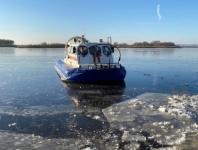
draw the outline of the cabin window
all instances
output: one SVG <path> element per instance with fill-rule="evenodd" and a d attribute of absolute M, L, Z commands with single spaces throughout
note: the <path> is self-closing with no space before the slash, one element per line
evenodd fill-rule
<path fill-rule="evenodd" d="M 114 53 L 114 48 L 115 47 L 111 46 L 111 52 Z"/>
<path fill-rule="evenodd" d="M 67 49 L 68 53 L 72 54 L 70 53 L 76 53 L 76 47 L 68 47 Z"/>
<path fill-rule="evenodd" d="M 103 46 L 103 54 L 107 56 L 111 55 L 112 50 L 111 49 L 111 48 L 107 46 Z"/>
<path fill-rule="evenodd" d="M 76 47 L 73 47 L 73 53 L 76 53 Z"/>
<path fill-rule="evenodd" d="M 79 46 L 78 49 L 78 54 L 84 56 L 86 56 L 88 53 L 88 48 L 85 46 Z"/>
<path fill-rule="evenodd" d="M 94 55 L 96 52 L 97 51 L 96 46 L 93 46 L 89 47 L 89 53 L 92 55 Z"/>
<path fill-rule="evenodd" d="M 68 47 L 68 53 L 72 53 L 72 47 Z"/>
<path fill-rule="evenodd" d="M 98 46 L 91 46 L 89 49 L 90 54 L 92 55 L 96 54 L 97 55 L 101 55 L 101 48 Z"/>
<path fill-rule="evenodd" d="M 101 48 L 98 46 L 96 46 L 97 51 L 97 55 L 101 55 Z"/>

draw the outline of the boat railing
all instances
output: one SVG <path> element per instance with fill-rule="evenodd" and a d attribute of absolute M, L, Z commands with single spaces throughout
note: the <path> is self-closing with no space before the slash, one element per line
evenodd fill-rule
<path fill-rule="evenodd" d="M 117 50 L 119 54 L 118 63 L 119 64 L 121 60 L 121 52 L 119 48 L 117 47 L 115 47 Z"/>
<path fill-rule="evenodd" d="M 113 63 L 109 64 L 110 63 L 106 64 L 82 64 L 78 67 L 80 68 L 89 69 L 105 69 L 116 68 L 120 68 L 121 66 L 121 65 L 117 63 Z"/>

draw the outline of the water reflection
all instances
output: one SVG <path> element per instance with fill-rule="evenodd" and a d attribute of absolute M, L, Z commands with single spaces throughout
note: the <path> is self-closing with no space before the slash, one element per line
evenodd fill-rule
<path fill-rule="evenodd" d="M 40 136 L 54 138 L 64 138 L 62 137 L 68 138 L 77 137 L 81 135 L 82 134 L 86 136 L 87 135 L 101 132 L 101 131 L 107 127 L 107 124 L 101 122 L 101 121 L 87 117 L 81 114 L 63 113 L 59 114 L 49 115 L 25 116 L 15 116 L 7 114 L 1 114 L 0 125 L 0 130 L 11 131 L 17 133 L 22 133 L 38 135 Z"/>
<path fill-rule="evenodd" d="M 173 55 L 174 54 L 176 49 L 174 48 L 165 48 L 167 49 L 163 48 L 153 48 L 155 49 L 151 48 L 153 49 L 149 48 L 145 49 L 144 47 L 144 49 L 138 48 L 136 49 L 134 49 L 134 53 L 141 53 L 143 55 L 152 55 L 156 56 L 161 55 Z M 130 51 L 132 50 L 130 49 L 129 49 Z"/>
<path fill-rule="evenodd" d="M 37 56 L 41 57 L 40 56 L 44 57 L 49 56 L 54 56 L 56 54 L 58 56 L 64 56 L 64 49 L 60 48 L 53 48 L 55 49 L 47 48 L 16 48 L 15 51 L 15 56 Z"/>
<path fill-rule="evenodd" d="M 100 84 L 96 85 L 90 84 L 77 84 L 67 83 L 61 82 L 70 98 L 72 100 L 76 107 L 82 109 L 86 109 L 87 107 L 98 108 L 100 109 L 105 108 L 115 103 L 123 100 L 123 95 L 125 87 L 125 83 L 124 81 L 119 83 L 113 84 Z"/>
<path fill-rule="evenodd" d="M 71 84 L 60 82 L 64 87 L 69 98 L 73 102 L 74 106 L 74 110 L 69 110 L 63 105 L 56 105 L 49 107 L 40 106 L 16 107 L 7 106 L 6 110 L 5 112 L 1 111 L 0 118 L 0 130 L 4 130 L 11 131 L 17 133 L 22 133 L 38 135 L 40 136 L 54 138 L 73 138 L 78 137 L 83 135 L 84 137 L 88 136 L 99 135 L 103 133 L 109 129 L 109 125 L 106 120 L 101 110 L 111 105 L 124 99 L 123 94 L 125 87 L 125 83 L 123 82 L 118 84 L 110 85 L 101 85 L 79 84 Z M 1 107 L 2 111 L 4 108 L 2 105 Z"/>
<path fill-rule="evenodd" d="M 9 55 L 14 54 L 15 54 L 15 48 L 11 47 L 5 47 L 1 48 L 0 46 L 0 56 L 4 55 L 2 56 L 7 55 L 11 56 Z"/>

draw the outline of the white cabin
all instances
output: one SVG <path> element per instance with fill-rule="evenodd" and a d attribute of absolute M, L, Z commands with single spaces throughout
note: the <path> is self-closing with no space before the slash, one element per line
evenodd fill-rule
<path fill-rule="evenodd" d="M 102 42 L 98 43 L 91 43 L 87 41 L 84 37 L 80 37 L 78 36 L 70 39 L 69 40 L 66 45 L 65 47 L 66 51 L 66 56 L 65 54 L 64 62 L 72 67 L 77 67 L 96 66 L 100 66 L 115 65 L 113 59 L 114 48 L 113 47 L 111 44 Z"/>

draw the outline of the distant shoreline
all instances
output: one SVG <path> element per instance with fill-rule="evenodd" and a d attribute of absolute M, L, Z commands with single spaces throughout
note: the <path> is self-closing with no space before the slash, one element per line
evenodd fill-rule
<path fill-rule="evenodd" d="M 111 45 L 114 45 L 115 47 L 124 48 L 179 48 L 181 47 L 172 42 L 166 42 L 154 41 L 150 43 L 148 42 L 143 41 L 145 42 L 137 42 L 132 44 L 122 43 L 118 43 L 116 42 Z M 42 44 L 32 45 L 16 45 L 16 47 L 23 48 L 64 48 L 65 46 L 65 44 L 56 43 L 54 44 L 40 43 Z"/>
<path fill-rule="evenodd" d="M 148 43 L 150 42 L 143 41 L 145 42 L 138 42 L 131 44 L 124 43 L 120 43 L 116 42 L 111 45 L 115 45 L 113 46 L 120 48 L 198 48 L 198 45 L 194 44 L 176 44 L 172 42 L 167 42 L 155 41 Z M 40 44 L 32 44 L 20 45 L 14 44 L 14 42 L 15 41 L 11 40 L 0 39 L 0 47 L 7 47 L 24 48 L 65 48 L 65 44 L 61 43 L 49 43 L 44 42 Z"/>
<path fill-rule="evenodd" d="M 65 46 L 0 46 L 0 48 L 2 47 L 6 47 L 21 48 L 65 48 Z M 176 46 L 174 47 L 117 47 L 120 48 L 184 48 L 186 47 Z M 191 48 L 198 48 L 198 47 L 188 47 Z"/>
<path fill-rule="evenodd" d="M 34 46 L 19 45 L 20 46 L 16 45 L 11 46 L 9 45 L 3 45 L 5 46 L 0 46 L 0 49 L 2 47 L 6 47 L 21 48 L 36 48 L 34 49 L 39 48 L 65 48 L 65 44 L 64 46 L 47 46 L 33 45 Z M 128 47 L 116 46 L 119 48 L 145 48 L 145 49 L 149 48 L 147 49 L 152 48 L 198 48 L 198 46 L 181 46 L 177 45 L 179 46 L 169 47 L 159 47 L 161 46 L 157 47 L 138 47 L 132 46 Z"/>
<path fill-rule="evenodd" d="M 65 44 L 49 44 L 47 45 L 15 45 L 16 48 L 65 48 Z"/>
<path fill-rule="evenodd" d="M 0 47 L 8 47 L 23 48 L 65 48 L 65 44 L 45 44 L 47 45 L 37 44 L 33 45 L 29 44 L 30 45 L 0 45 Z M 114 44 L 115 47 L 122 48 L 183 48 L 182 46 L 176 45 L 170 46 L 162 45 L 158 45 L 154 46 L 156 45 L 150 46 L 152 45 L 146 46 L 138 45 L 140 46 L 132 45 L 116 45 Z"/>

